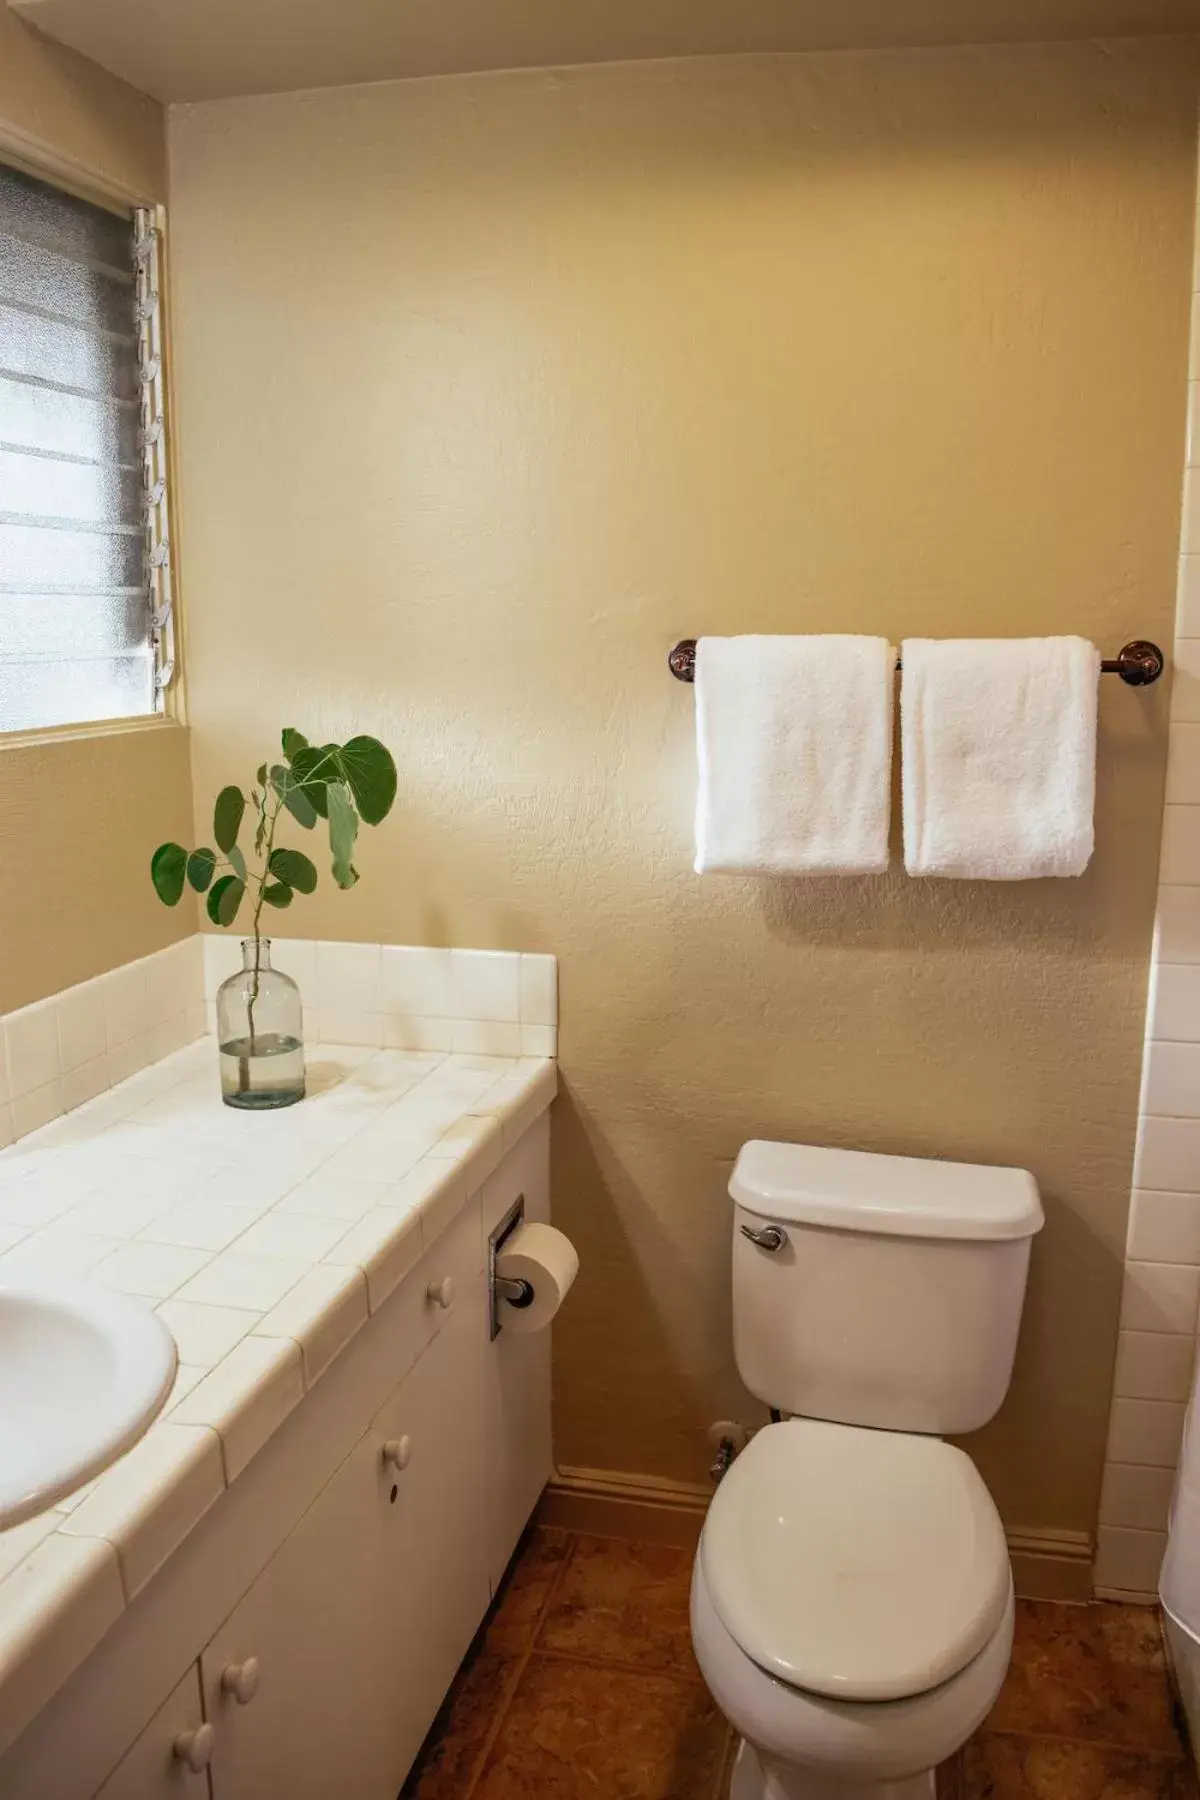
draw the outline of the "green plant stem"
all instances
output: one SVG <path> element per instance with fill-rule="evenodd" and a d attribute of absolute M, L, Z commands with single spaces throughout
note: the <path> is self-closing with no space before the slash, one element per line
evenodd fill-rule
<path fill-rule="evenodd" d="M 248 1093 L 250 1089 L 250 1059 L 255 1056 L 255 1007 L 260 991 L 261 941 L 260 921 L 277 823 L 283 802 L 278 796 L 268 822 L 265 792 L 261 804 L 260 818 L 267 826 L 261 872 L 252 877 L 258 884 L 258 893 L 252 917 L 252 929 L 255 947 L 253 972 L 250 993 L 247 1003 L 248 1049 L 246 1056 L 239 1058 L 239 1092 Z"/>

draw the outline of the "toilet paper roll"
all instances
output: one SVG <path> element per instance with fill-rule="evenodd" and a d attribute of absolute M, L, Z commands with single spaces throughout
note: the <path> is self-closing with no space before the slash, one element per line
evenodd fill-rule
<path fill-rule="evenodd" d="M 533 1222 L 521 1224 L 504 1243 L 496 1257 L 496 1275 L 529 1283 L 533 1291 L 533 1299 L 527 1306 L 514 1305 L 501 1297 L 498 1308 L 499 1319 L 504 1330 L 522 1334 L 540 1331 L 553 1319 L 573 1283 L 578 1270 L 578 1255 L 573 1244 L 562 1232 L 546 1224 Z"/>

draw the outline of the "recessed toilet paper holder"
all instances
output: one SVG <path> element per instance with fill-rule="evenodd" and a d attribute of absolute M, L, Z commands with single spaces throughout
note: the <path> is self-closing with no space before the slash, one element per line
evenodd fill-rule
<path fill-rule="evenodd" d="M 497 1257 L 504 1244 L 524 1221 L 524 1197 L 522 1193 L 495 1226 L 488 1237 L 488 1275 L 490 1322 L 490 1339 L 494 1341 L 501 1331 L 500 1301 L 522 1310 L 531 1305 L 535 1296 L 532 1284 L 525 1280 L 508 1278 L 497 1273 Z"/>

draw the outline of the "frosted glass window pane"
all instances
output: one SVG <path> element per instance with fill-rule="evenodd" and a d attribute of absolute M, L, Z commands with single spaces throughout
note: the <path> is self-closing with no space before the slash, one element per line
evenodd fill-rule
<path fill-rule="evenodd" d="M 100 660 L 24 662 L 0 660 L 0 730 L 21 731 L 144 714 L 152 710 L 153 664 L 150 655 Z"/>
<path fill-rule="evenodd" d="M 155 691 L 146 549 L 144 480 L 141 449 L 133 222 L 0 166 L 0 731 L 22 730 L 153 712 Z"/>

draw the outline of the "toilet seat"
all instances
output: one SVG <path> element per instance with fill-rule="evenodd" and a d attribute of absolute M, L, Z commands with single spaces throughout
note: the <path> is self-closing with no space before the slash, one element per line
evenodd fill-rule
<path fill-rule="evenodd" d="M 767 1674 L 804 1693 L 845 1702 L 886 1702 L 914 1697 L 944 1684 L 970 1664 L 1001 1630 L 1012 1583 L 1005 1536 L 995 1505 L 968 1456 L 940 1439 L 795 1418 L 761 1430 L 725 1475 L 708 1510 L 699 1552 L 704 1584 L 716 1616 L 742 1652 Z"/>

